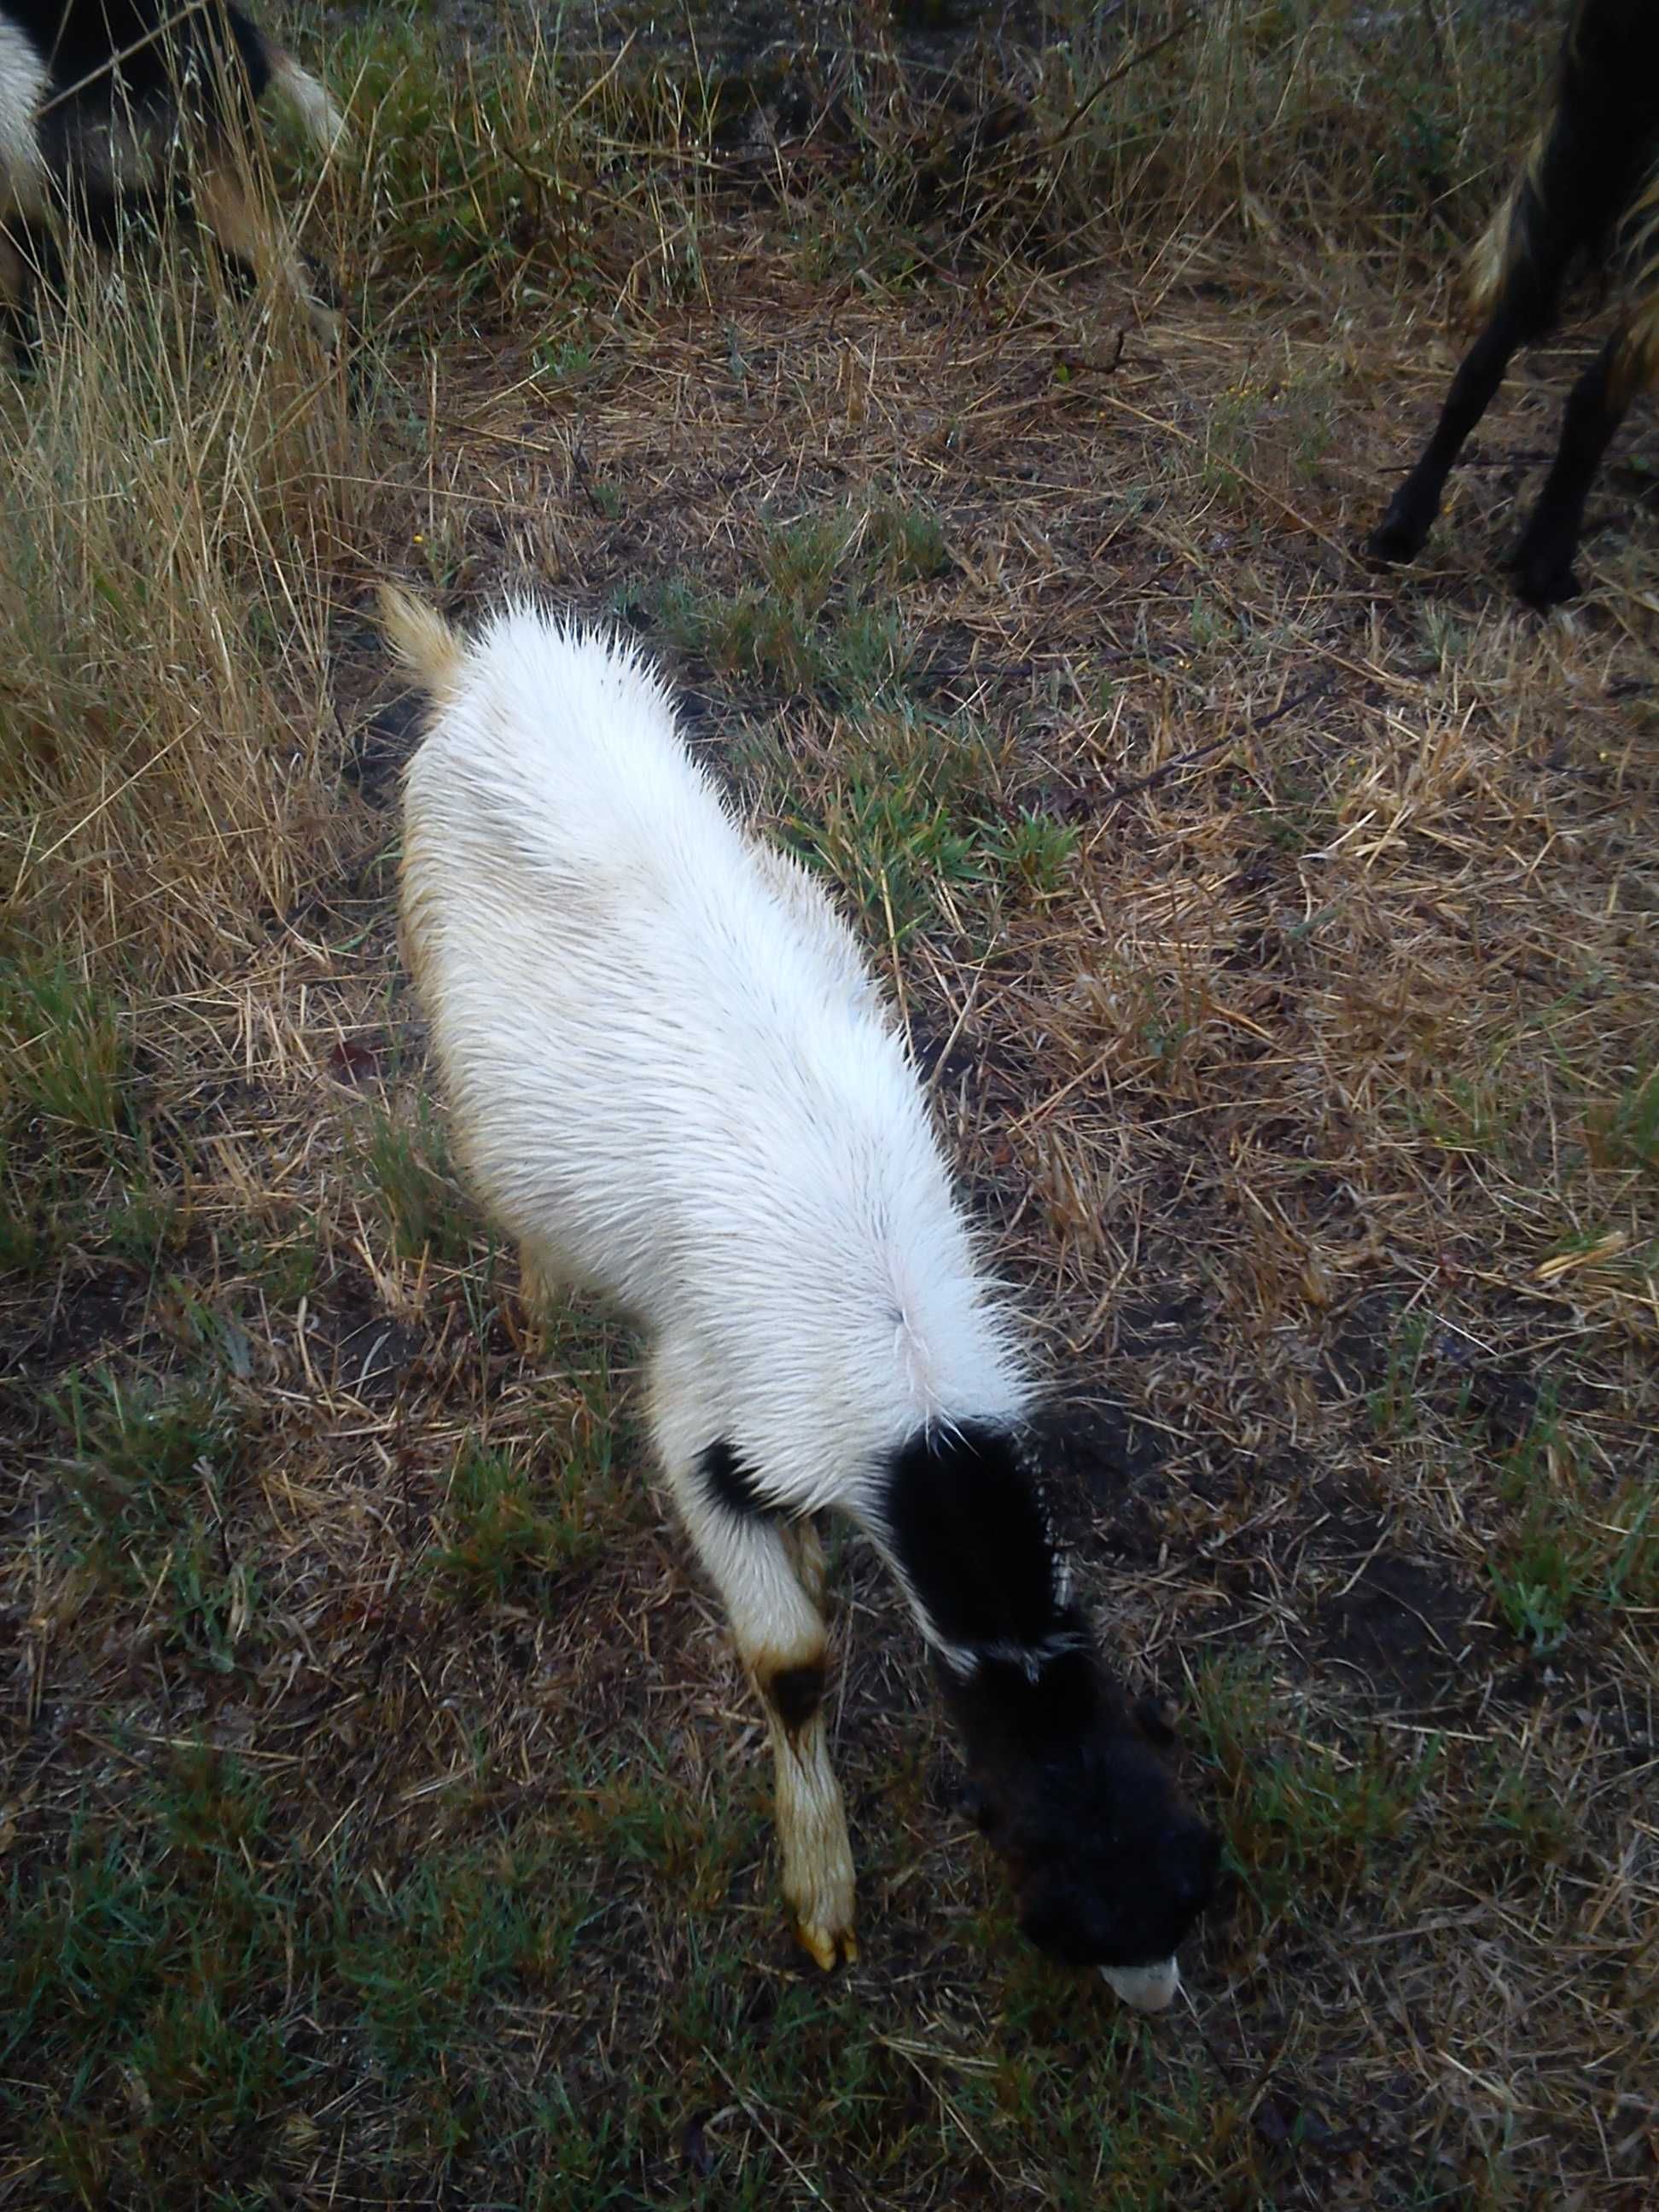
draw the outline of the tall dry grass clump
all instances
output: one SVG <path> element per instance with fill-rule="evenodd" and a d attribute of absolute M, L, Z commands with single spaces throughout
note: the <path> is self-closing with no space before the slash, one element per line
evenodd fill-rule
<path fill-rule="evenodd" d="M 6 526 L 0 537 L 0 843 L 10 952 L 50 948 L 87 964 L 131 963 L 150 981 L 218 969 L 330 866 L 337 807 L 325 787 L 331 719 L 325 693 L 322 556 L 348 534 L 356 437 L 340 378 L 282 302 L 232 301 L 194 255 L 169 240 L 158 253 L 131 252 L 116 265 L 74 253 L 60 307 L 48 314 L 34 377 L 0 381 L 0 467 Z"/>
<path fill-rule="evenodd" d="M 1334 253 L 1364 246 L 1388 258 L 1437 250 L 1476 218 L 1532 112 L 1552 52 L 1555 12 L 1545 7 L 1462 5 L 1452 0 L 1375 9 L 1343 0 L 1127 0 L 1126 6 L 1070 9 L 1069 34 L 1045 48 L 1039 65 L 1057 210 L 1069 224 L 1096 220 L 1169 251 L 1191 227 L 1224 237 L 1289 234 Z"/>

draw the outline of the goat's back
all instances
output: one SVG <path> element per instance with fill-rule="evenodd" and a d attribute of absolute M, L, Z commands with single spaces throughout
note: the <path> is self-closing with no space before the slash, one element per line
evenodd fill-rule
<path fill-rule="evenodd" d="M 665 690 L 635 654 L 521 607 L 501 617 L 448 665 L 427 734 L 406 775 L 403 904 L 406 951 L 427 1010 L 462 1162 L 487 1205 L 552 1272 L 601 1290 L 659 1331 L 696 1342 L 739 1432 L 749 1399 L 753 1437 L 792 1399 L 805 1424 L 857 1401 L 884 1445 L 953 1396 L 954 1413 L 1006 1413 L 1017 1399 L 915 1080 L 848 932 L 819 888 L 792 860 L 743 834 L 678 738 Z M 799 1433 L 804 1462 L 830 1443 Z M 770 1468 L 795 1455 L 769 1436 Z"/>

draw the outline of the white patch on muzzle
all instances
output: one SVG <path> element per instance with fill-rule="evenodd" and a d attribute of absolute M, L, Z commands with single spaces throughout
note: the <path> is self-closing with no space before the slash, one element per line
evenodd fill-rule
<path fill-rule="evenodd" d="M 1145 1966 L 1128 1968 L 1100 1967 L 1101 1972 L 1121 2000 L 1140 2011 L 1155 2014 L 1170 2008 L 1180 1988 L 1179 1970 L 1174 1956 L 1165 1960 Z"/>

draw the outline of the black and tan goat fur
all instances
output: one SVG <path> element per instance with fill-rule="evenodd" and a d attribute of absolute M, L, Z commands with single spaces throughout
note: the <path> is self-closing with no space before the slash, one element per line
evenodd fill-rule
<path fill-rule="evenodd" d="M 1437 516 L 1447 474 L 1498 386 L 1514 351 L 1553 327 L 1566 279 L 1582 266 L 1605 272 L 1619 288 L 1620 319 L 1609 339 L 1571 392 L 1555 461 L 1514 556 L 1521 596 L 1540 608 L 1572 596 L 1578 588 L 1572 566 L 1588 494 L 1607 447 L 1634 398 L 1659 384 L 1659 0 L 1577 0 L 1562 49 L 1555 102 L 1506 198 L 1472 257 L 1470 276 L 1474 307 L 1486 325 L 1455 377 L 1433 436 L 1368 542 L 1371 555 L 1386 563 L 1410 560 L 1421 548 Z"/>
<path fill-rule="evenodd" d="M 284 105 L 310 144 L 325 154 L 341 136 L 342 118 L 325 89 L 228 0 L 0 0 L 0 307 L 21 341 L 30 337 L 33 279 L 56 268 L 66 235 L 77 231 L 108 245 L 130 212 L 141 208 L 155 216 L 192 209 L 239 274 L 264 280 L 295 300 L 325 345 L 337 343 L 339 319 L 326 278 L 309 267 L 250 185 L 246 155 L 257 133 L 256 108 L 268 91 Z"/>

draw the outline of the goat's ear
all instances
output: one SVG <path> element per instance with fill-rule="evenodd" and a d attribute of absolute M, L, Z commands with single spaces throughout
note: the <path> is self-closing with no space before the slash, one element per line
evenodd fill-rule
<path fill-rule="evenodd" d="M 1133 1708 L 1133 1718 L 1142 1732 L 1153 1745 L 1163 1751 L 1173 1748 L 1178 1741 L 1176 1729 L 1177 1710 L 1171 1699 L 1147 1695 L 1137 1699 Z"/>

